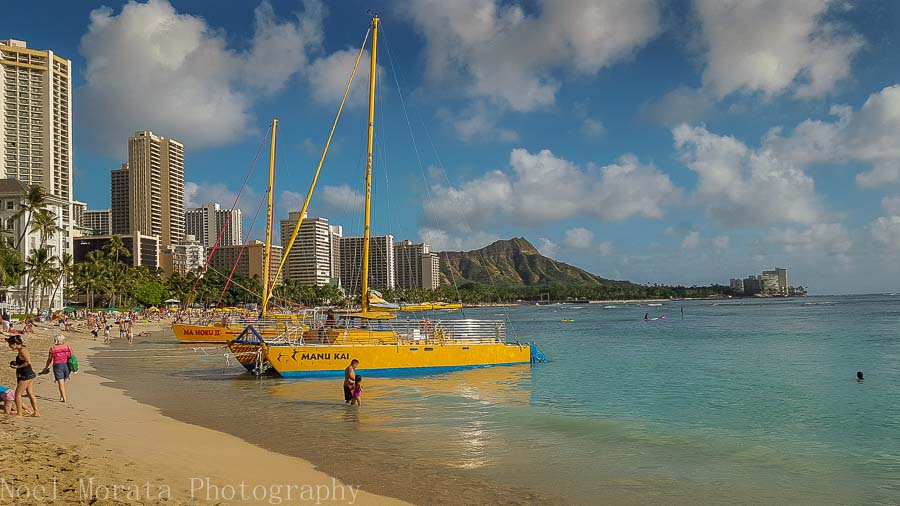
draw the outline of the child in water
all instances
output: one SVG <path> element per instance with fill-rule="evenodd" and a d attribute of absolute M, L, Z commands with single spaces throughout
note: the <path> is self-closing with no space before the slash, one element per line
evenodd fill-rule
<path fill-rule="evenodd" d="M 360 399 L 362 388 L 361 383 L 362 379 L 362 375 L 356 375 L 350 405 L 361 405 Z"/>

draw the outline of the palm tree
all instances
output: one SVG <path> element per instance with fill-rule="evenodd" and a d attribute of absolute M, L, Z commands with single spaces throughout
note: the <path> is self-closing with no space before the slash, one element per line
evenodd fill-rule
<path fill-rule="evenodd" d="M 23 228 L 17 241 L 15 249 L 19 250 L 22 242 L 27 234 L 28 229 L 31 223 L 33 215 L 37 212 L 45 210 L 48 204 L 47 196 L 42 187 L 36 185 L 30 187 L 24 198 L 24 202 L 20 204 L 20 207 L 12 217 L 19 219 L 23 216 L 27 216 Z"/>
<path fill-rule="evenodd" d="M 40 209 L 32 215 L 32 222 L 31 229 L 39 233 L 40 239 L 40 246 L 44 247 L 47 243 L 60 229 L 56 223 L 56 216 L 53 212 L 46 209 Z"/>
<path fill-rule="evenodd" d="M 52 275 L 54 259 L 50 254 L 49 249 L 43 247 L 32 250 L 25 262 L 25 270 L 27 274 L 26 295 L 27 305 L 26 312 L 30 312 L 34 305 L 35 293 L 39 287 L 41 290 L 41 300 L 43 297 L 43 290 L 50 280 Z M 28 295 L 30 291 L 30 299 Z"/>
<path fill-rule="evenodd" d="M 131 253 L 122 241 L 121 237 L 114 235 L 103 247 L 103 249 L 109 257 L 113 258 L 117 263 L 119 260 L 119 256 L 130 257 Z"/>
<path fill-rule="evenodd" d="M 57 270 L 58 276 L 55 283 L 53 285 L 53 291 L 50 300 L 55 300 L 56 293 L 61 286 L 70 284 L 73 271 L 73 258 L 71 254 L 65 251 L 62 256 L 58 258 L 59 265 Z M 65 286 L 63 292 L 65 294 Z"/>

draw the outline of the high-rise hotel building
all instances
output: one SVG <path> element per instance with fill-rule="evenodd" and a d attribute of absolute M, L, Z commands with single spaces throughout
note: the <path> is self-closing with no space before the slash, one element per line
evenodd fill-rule
<path fill-rule="evenodd" d="M 113 233 L 122 233 L 127 215 L 127 233 L 139 233 L 158 237 L 160 242 L 160 266 L 167 275 L 174 272 L 173 248 L 185 238 L 184 178 L 184 146 L 179 141 L 156 135 L 149 131 L 138 131 L 128 141 L 128 163 L 111 172 Z"/>
<path fill-rule="evenodd" d="M 340 246 L 339 241 L 342 230 L 340 226 L 330 226 L 327 218 L 307 218 L 303 219 L 298 237 L 287 258 L 283 272 L 284 279 L 292 280 L 304 285 L 317 286 L 323 286 L 329 284 L 338 284 L 340 276 Z M 282 250 L 286 249 L 296 223 L 300 216 L 300 212 L 290 212 L 287 220 L 281 220 L 280 225 L 282 245 Z"/>
<path fill-rule="evenodd" d="M 194 236 L 206 249 L 210 249 L 216 244 L 217 238 L 219 246 L 241 245 L 243 241 L 242 236 L 242 212 L 240 208 L 228 209 L 221 209 L 219 203 L 208 203 L 200 207 L 187 210 L 185 214 L 185 234 Z M 219 234 L 224 229 L 219 240 Z"/>
<path fill-rule="evenodd" d="M 56 55 L 51 51 L 28 48 L 24 40 L 7 39 L 0 41 L 0 178 L 15 178 L 27 186 L 40 185 L 48 196 L 50 210 L 56 215 L 62 233 L 48 241 L 54 255 L 72 251 L 72 240 L 75 224 L 72 214 L 72 135 L 71 62 Z"/>

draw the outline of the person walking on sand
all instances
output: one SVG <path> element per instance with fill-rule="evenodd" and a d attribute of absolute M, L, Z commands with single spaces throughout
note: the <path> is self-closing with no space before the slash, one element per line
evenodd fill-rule
<path fill-rule="evenodd" d="M 7 311 L 4 309 L 0 318 L 2 321 L 2 332 L 8 332 L 11 328 L 11 318 Z"/>
<path fill-rule="evenodd" d="M 104 329 L 104 341 L 105 345 L 110 343 L 110 339 L 111 323 L 107 322 Z"/>
<path fill-rule="evenodd" d="M 9 348 L 17 352 L 16 359 L 10 363 L 10 367 L 16 370 L 16 374 L 17 384 L 15 392 L 16 416 L 23 416 L 24 409 L 22 403 L 22 399 L 23 395 L 27 395 L 31 404 L 32 410 L 32 416 L 39 417 L 39 411 L 37 405 L 37 401 L 33 389 L 33 382 L 36 376 L 32 366 L 30 354 L 23 342 L 21 336 L 12 336 L 7 338 L 7 343 Z"/>
<path fill-rule="evenodd" d="M 60 402 L 67 403 L 67 383 L 71 373 L 68 362 L 73 353 L 70 347 L 64 343 L 65 337 L 61 335 L 57 335 L 54 341 L 54 345 L 50 347 L 47 362 L 45 367 L 40 374 L 48 374 L 52 365 L 55 383 L 57 383 L 60 395 Z"/>
<path fill-rule="evenodd" d="M 353 398 L 353 389 L 356 383 L 356 368 L 360 362 L 356 359 L 353 359 L 350 364 L 345 370 L 345 376 L 343 385 L 345 402 L 346 404 L 350 404 Z"/>
<path fill-rule="evenodd" d="M 133 320 L 128 320 L 127 325 L 126 336 L 127 334 L 127 340 L 129 344 L 133 344 L 134 336 L 134 324 Z"/>
<path fill-rule="evenodd" d="M 352 398 L 349 405 L 361 405 L 360 397 L 362 389 L 361 382 L 363 378 L 361 375 L 356 375 L 352 392 Z"/>

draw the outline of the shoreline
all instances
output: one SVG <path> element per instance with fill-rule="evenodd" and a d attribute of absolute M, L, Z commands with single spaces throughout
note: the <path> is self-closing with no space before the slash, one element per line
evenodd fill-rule
<path fill-rule="evenodd" d="M 279 500 L 286 502 L 343 502 L 349 504 L 406 504 L 399 500 L 369 493 L 353 484 L 346 484 L 319 470 L 308 461 L 261 448 L 233 435 L 180 421 L 162 414 L 158 408 L 132 399 L 92 365 L 91 357 L 105 347 L 101 342 L 64 332 L 80 360 L 80 371 L 70 381 L 69 404 L 58 403 L 56 388 L 51 376 L 39 376 L 35 383 L 41 418 L 0 415 L 0 432 L 10 440 L 9 450 L 0 454 L 0 478 L 10 485 L 0 492 L 0 503 L 43 502 L 52 500 L 87 502 L 93 497 L 108 504 L 148 503 L 225 502 L 272 503 Z M 52 335 L 58 334 L 52 326 L 26 336 L 35 364 L 42 364 Z M 165 323 L 157 325 L 139 324 L 136 329 L 141 332 L 165 329 Z M 12 375 L 10 371 L 2 380 L 4 385 L 11 386 Z"/>

